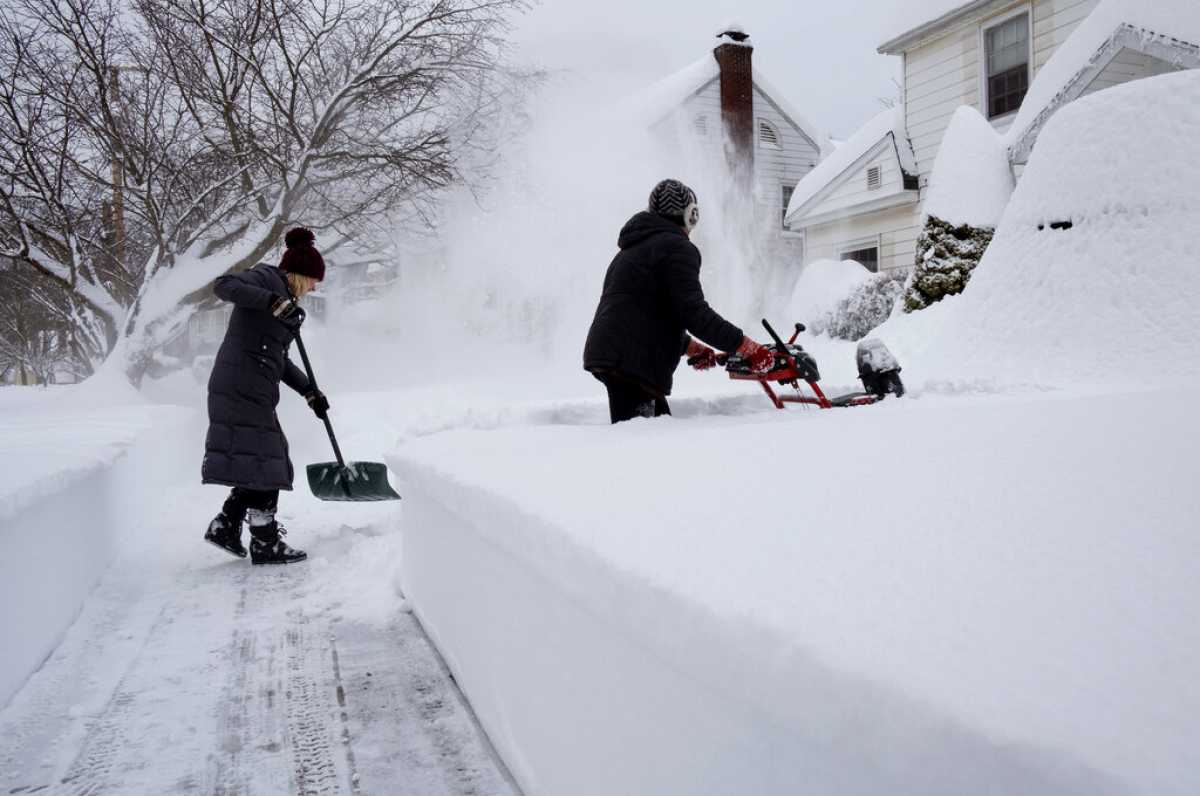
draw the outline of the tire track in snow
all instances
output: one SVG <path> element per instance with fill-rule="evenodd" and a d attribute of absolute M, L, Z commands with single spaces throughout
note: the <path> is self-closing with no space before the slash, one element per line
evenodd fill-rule
<path fill-rule="evenodd" d="M 284 691 L 288 744 L 293 762 L 294 792 L 307 796 L 318 796 L 352 790 L 350 767 L 339 732 L 335 738 L 336 729 L 341 727 L 340 710 L 336 703 L 337 685 L 332 666 L 333 655 L 328 630 L 315 632 L 307 621 L 300 619 L 285 630 L 285 671 Z"/>
<path fill-rule="evenodd" d="M 168 615 L 168 606 L 163 606 L 133 663 L 119 682 L 115 691 L 98 718 L 90 723 L 80 751 L 59 784 L 64 787 L 59 792 L 88 796 L 108 791 L 112 772 L 118 765 L 118 757 L 131 745 L 138 746 L 135 740 L 127 736 L 136 699 L 135 687 L 132 676 L 151 642 L 171 620 Z"/>
<path fill-rule="evenodd" d="M 294 569 L 286 572 L 257 570 L 253 587 L 244 586 L 235 620 L 238 627 L 230 644 L 228 656 L 232 663 L 226 699 L 218 705 L 217 730 L 218 745 L 212 754 L 211 792 L 223 796 L 272 792 L 307 794 L 332 794 L 352 791 L 353 772 L 347 738 L 340 735 L 338 687 L 328 627 L 294 610 L 279 610 L 294 603 L 308 576 L 306 572 Z"/>
<path fill-rule="evenodd" d="M 356 771 L 361 792 L 422 796 L 519 796 L 519 789 L 490 744 L 463 695 L 413 613 L 402 612 L 383 628 L 351 621 L 336 625 L 336 643 L 341 657 L 340 678 L 345 692 L 347 731 L 359 743 Z M 393 774 L 398 767 L 405 774 L 402 782 Z"/>
<path fill-rule="evenodd" d="M 247 572 L 231 573 L 227 565 L 180 572 L 165 580 L 165 587 L 150 596 L 161 598 L 161 606 L 137 653 L 128 660 L 110 698 L 92 721 L 86 722 L 79 750 L 52 792 L 82 796 L 107 793 L 195 793 L 207 791 L 202 762 L 212 741 L 211 706 L 222 699 L 233 661 L 224 651 L 236 625 L 236 619 Z M 238 595 L 238 604 L 230 605 L 233 595 Z"/>

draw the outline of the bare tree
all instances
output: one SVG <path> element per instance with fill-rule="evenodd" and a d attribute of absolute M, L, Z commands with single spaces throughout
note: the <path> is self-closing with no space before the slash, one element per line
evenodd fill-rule
<path fill-rule="evenodd" d="M 463 177 L 458 164 L 486 137 L 490 112 L 499 107 L 511 73 L 501 69 L 506 18 L 524 5 L 522 0 L 135 0 L 133 17 L 126 22 L 112 0 L 15 0 L 15 9 L 4 13 L 6 37 L 0 56 L 16 77 L 0 86 L 4 100 L 3 159 L 21 177 L 5 186 L 0 202 L 0 253 L 26 263 L 78 296 L 120 365 L 136 384 L 158 348 L 209 295 L 213 277 L 257 263 L 277 246 L 287 226 L 298 223 L 336 232 L 336 240 L 400 211 L 427 218 L 439 191 Z"/>
<path fill-rule="evenodd" d="M 80 93 L 88 78 L 69 47 L 40 20 L 6 7 L 0 11 L 4 34 L 0 44 L 0 179 L 0 254 L 43 274 L 50 291 L 44 300 L 56 315 L 69 317 L 77 326 L 76 333 L 93 355 L 101 356 L 115 344 L 125 305 L 134 292 L 134 281 L 121 269 L 107 249 L 108 199 L 103 189 L 78 168 L 95 154 L 94 146 L 74 120 L 84 109 L 71 107 L 63 100 L 68 93 Z M 4 277 L 14 280 L 22 271 L 14 267 Z"/>
<path fill-rule="evenodd" d="M 76 337 L 72 314 L 64 309 L 70 306 L 69 296 L 48 278 L 20 264 L 0 261 L 0 305 L 4 310 L 0 315 L 0 372 L 16 373 L 19 383 L 49 384 L 56 373 L 66 371 L 78 379 L 91 374 L 89 351 Z"/>

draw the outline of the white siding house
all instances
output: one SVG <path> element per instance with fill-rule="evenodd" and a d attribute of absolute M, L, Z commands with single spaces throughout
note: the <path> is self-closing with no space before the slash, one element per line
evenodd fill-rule
<path fill-rule="evenodd" d="M 951 117 L 963 105 L 974 107 L 1007 139 L 1010 162 L 1018 176 L 1046 120 L 1067 101 L 1119 84 L 1179 69 L 1200 67 L 1200 39 L 1187 19 L 1200 15 L 1199 0 L 972 0 L 883 44 L 878 52 L 903 58 L 903 99 L 893 132 L 897 141 L 904 139 L 912 152 L 911 189 L 883 211 L 871 191 L 863 191 L 865 160 L 843 162 L 844 172 L 821 168 L 805 179 L 785 214 L 788 225 L 808 237 L 807 260 L 864 255 L 873 241 L 877 249 L 869 256 L 883 269 L 911 268 L 921 217 L 921 199 Z M 852 140 L 863 146 L 862 136 L 877 139 L 879 120 L 872 120 Z"/>

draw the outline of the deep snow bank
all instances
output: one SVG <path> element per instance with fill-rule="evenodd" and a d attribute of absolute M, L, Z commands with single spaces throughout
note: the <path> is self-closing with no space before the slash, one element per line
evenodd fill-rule
<path fill-rule="evenodd" d="M 1200 70 L 1133 82 L 1089 96 L 1064 107 L 1047 124 L 988 250 L 964 293 L 918 313 L 896 316 L 874 332 L 896 350 L 909 380 L 976 380 L 1053 385 L 1139 381 L 1160 384 L 1200 379 L 1200 259 L 1192 239 L 1200 219 L 1200 160 L 1195 157 L 1195 141 L 1200 138 Z"/>
<path fill-rule="evenodd" d="M 969 793 L 988 785 L 1003 793 L 1196 793 L 1200 785 L 1192 754 L 1200 740 L 1200 633 L 1192 615 L 1200 590 L 1195 451 L 1200 436 L 1191 414 L 1200 391 L 1153 393 L 1151 415 L 1127 396 L 966 403 L 929 399 L 843 412 L 768 413 L 750 418 L 701 418 L 600 426 L 452 432 L 409 442 L 390 457 L 406 498 L 403 587 L 447 658 L 498 748 L 528 793 Z"/>
<path fill-rule="evenodd" d="M 194 438 L 193 411 L 177 407 L 141 405 L 95 405 L 91 389 L 75 388 L 45 394 L 44 400 L 9 408 L 0 420 L 0 572 L 0 636 L 5 650 L 0 658 L 0 705 L 4 704 L 53 649 L 75 617 L 87 595 L 120 546 L 133 518 L 141 516 L 142 504 L 170 484 L 198 474 L 199 440 Z"/>

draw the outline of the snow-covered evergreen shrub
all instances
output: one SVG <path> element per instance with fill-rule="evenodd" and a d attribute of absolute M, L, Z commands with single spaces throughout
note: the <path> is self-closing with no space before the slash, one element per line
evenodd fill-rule
<path fill-rule="evenodd" d="M 903 294 L 907 276 L 905 272 L 876 274 L 855 289 L 844 299 L 839 302 L 836 308 L 812 325 L 814 333 L 825 333 L 832 337 L 854 341 L 860 340 L 889 317 L 899 297 Z"/>
<path fill-rule="evenodd" d="M 910 312 L 925 308 L 947 296 L 961 293 L 993 238 L 995 229 L 964 224 L 956 226 L 931 214 L 927 219 L 917 241 L 915 269 L 904 293 L 904 310 Z"/>

